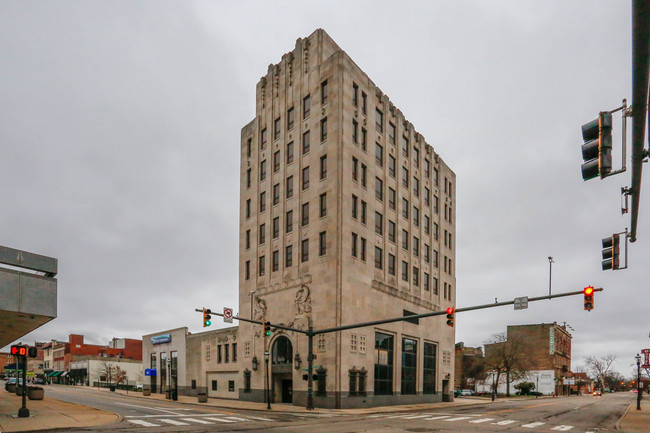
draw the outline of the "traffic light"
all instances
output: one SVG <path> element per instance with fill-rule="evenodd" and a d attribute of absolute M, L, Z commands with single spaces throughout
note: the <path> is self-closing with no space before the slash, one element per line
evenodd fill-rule
<path fill-rule="evenodd" d="M 454 327 L 455 317 L 455 309 L 454 307 L 450 307 L 446 309 L 447 315 L 446 314 L 447 319 L 446 324 L 451 327 Z"/>
<path fill-rule="evenodd" d="M 26 346 L 18 345 L 12 345 L 11 348 L 11 354 L 15 356 L 27 356 L 28 352 L 27 348 Z"/>
<path fill-rule="evenodd" d="M 601 112 L 598 118 L 582 126 L 582 132 L 584 144 L 582 146 L 582 154 L 584 162 L 581 167 L 583 180 L 589 180 L 597 176 L 603 179 L 612 171 L 612 117 L 610 112 Z"/>
<path fill-rule="evenodd" d="M 203 311 L 203 327 L 209 327 L 211 324 L 211 309 L 207 308 L 209 309 L 204 308 Z"/>
<path fill-rule="evenodd" d="M 267 322 L 264 322 L 264 332 L 266 336 L 270 336 L 271 334 L 271 324 L 269 321 L 265 321 Z"/>
<path fill-rule="evenodd" d="M 602 244 L 603 248 L 602 253 L 602 270 L 618 270 L 620 266 L 620 234 L 614 234 L 610 237 L 602 239 Z"/>
<path fill-rule="evenodd" d="M 589 311 L 593 309 L 594 307 L 594 288 L 593 286 L 589 286 L 584 288 L 584 310 Z"/>
<path fill-rule="evenodd" d="M 29 347 L 27 350 L 28 356 L 31 358 L 36 358 L 37 356 L 38 351 L 36 347 Z"/>

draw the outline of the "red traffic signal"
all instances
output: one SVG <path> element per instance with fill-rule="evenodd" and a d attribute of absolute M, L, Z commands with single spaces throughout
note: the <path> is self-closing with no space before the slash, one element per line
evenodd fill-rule
<path fill-rule="evenodd" d="M 454 325 L 455 319 L 455 309 L 454 307 L 450 307 L 446 309 L 447 315 L 447 319 L 446 324 L 451 327 L 455 326 Z"/>
<path fill-rule="evenodd" d="M 594 288 L 593 286 L 589 286 L 584 288 L 584 310 L 589 311 L 593 309 L 594 305 Z"/>
<path fill-rule="evenodd" d="M 27 356 L 28 352 L 28 348 L 26 346 L 18 345 L 12 345 L 11 348 L 11 354 L 15 356 Z"/>

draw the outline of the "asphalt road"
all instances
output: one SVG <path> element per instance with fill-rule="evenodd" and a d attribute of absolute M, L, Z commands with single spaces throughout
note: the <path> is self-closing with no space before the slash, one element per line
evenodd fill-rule
<path fill-rule="evenodd" d="M 465 406 L 451 406 L 447 409 L 367 414 L 341 414 L 265 412 L 194 406 L 164 401 L 152 401 L 77 387 L 71 388 L 48 387 L 48 396 L 73 403 L 78 403 L 121 414 L 125 418 L 121 423 L 79 430 L 104 432 L 121 431 L 178 432 L 182 431 L 205 432 L 224 432 L 355 433 L 494 432 L 537 432 L 554 433 L 560 431 L 568 431 L 572 433 L 601 433 L 616 432 L 616 424 L 627 408 L 635 400 L 635 395 L 629 393 L 607 394 L 602 397 L 585 396 L 518 400 L 503 400 L 493 403 Z"/>

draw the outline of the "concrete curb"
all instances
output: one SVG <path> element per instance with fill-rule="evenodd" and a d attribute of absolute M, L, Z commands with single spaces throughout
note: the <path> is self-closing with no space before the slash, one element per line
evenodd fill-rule
<path fill-rule="evenodd" d="M 625 418 L 632 407 L 634 403 L 630 403 L 630 404 L 623 414 L 616 423 L 615 426 L 616 430 L 621 431 L 623 431 L 620 426 L 621 423 Z"/>

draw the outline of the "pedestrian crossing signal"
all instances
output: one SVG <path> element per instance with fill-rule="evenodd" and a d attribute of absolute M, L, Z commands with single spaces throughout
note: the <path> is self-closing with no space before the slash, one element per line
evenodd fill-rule
<path fill-rule="evenodd" d="M 209 309 L 203 308 L 203 327 L 207 327 L 211 326 L 211 309 Z"/>
<path fill-rule="evenodd" d="M 28 348 L 26 346 L 18 345 L 14 345 L 12 346 L 11 347 L 11 354 L 15 356 L 27 356 L 28 352 Z"/>
<path fill-rule="evenodd" d="M 447 315 L 447 319 L 446 324 L 451 327 L 454 327 L 455 317 L 455 309 L 454 307 L 450 307 L 446 309 Z"/>

